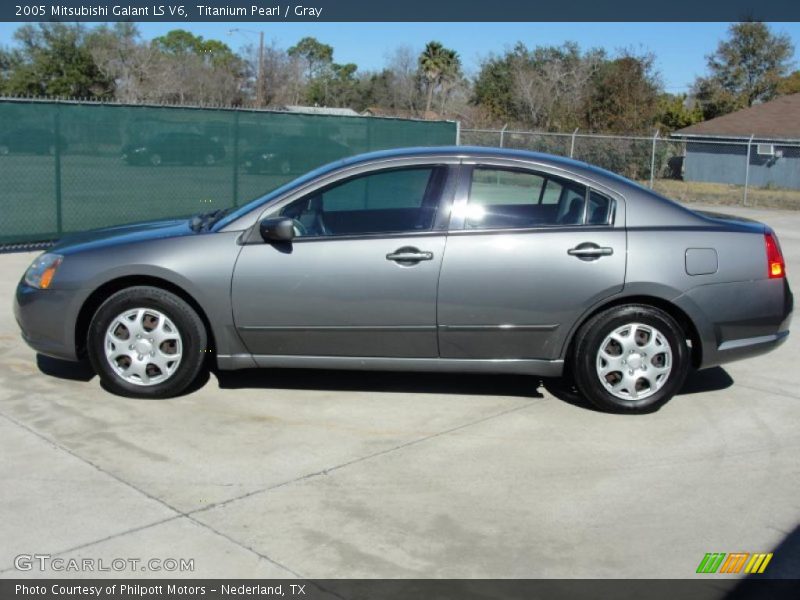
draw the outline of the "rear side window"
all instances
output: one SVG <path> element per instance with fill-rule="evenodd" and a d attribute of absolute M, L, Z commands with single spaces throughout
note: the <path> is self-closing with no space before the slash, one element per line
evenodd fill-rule
<path fill-rule="evenodd" d="M 475 167 L 473 171 L 465 219 L 465 229 L 526 228 L 549 226 L 602 225 L 607 224 L 612 213 L 613 204 L 610 199 L 593 191 L 589 192 L 585 186 L 576 182 L 543 174 L 526 171 L 480 167 Z"/>
<path fill-rule="evenodd" d="M 612 201 L 607 197 L 592 190 L 589 195 L 589 202 L 586 217 L 586 224 L 593 225 L 603 225 L 609 223 L 612 211 Z"/>

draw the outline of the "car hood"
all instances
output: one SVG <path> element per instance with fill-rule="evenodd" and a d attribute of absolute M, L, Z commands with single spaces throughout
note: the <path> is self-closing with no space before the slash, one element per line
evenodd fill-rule
<path fill-rule="evenodd" d="M 198 234 L 189 226 L 189 220 L 185 218 L 144 222 L 91 230 L 68 235 L 58 241 L 49 251 L 67 255 L 82 251 L 159 239 L 179 237 Z"/>

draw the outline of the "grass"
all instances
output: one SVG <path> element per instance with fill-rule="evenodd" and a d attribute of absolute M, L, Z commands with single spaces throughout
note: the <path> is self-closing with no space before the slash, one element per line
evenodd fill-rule
<path fill-rule="evenodd" d="M 655 191 L 669 198 L 686 203 L 695 202 L 699 203 L 723 205 L 743 205 L 744 191 L 744 186 L 718 183 L 693 182 L 669 180 L 656 180 L 654 186 Z M 775 208 L 793 210 L 800 210 L 800 190 L 759 188 L 748 187 L 747 206 L 765 208 Z M 641 182 L 647 186 L 650 182 Z"/>

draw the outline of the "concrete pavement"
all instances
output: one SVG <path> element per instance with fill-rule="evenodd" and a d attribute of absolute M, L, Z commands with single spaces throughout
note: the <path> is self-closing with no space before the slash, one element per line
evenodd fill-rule
<path fill-rule="evenodd" d="M 0 577 L 93 575 L 16 570 L 13 559 L 22 553 L 93 559 L 194 559 L 194 572 L 124 570 L 95 573 L 103 576 L 280 577 L 615 577 L 691 578 L 705 552 L 771 551 L 796 529 L 799 519 L 800 371 L 795 363 L 800 343 L 796 333 L 775 353 L 694 375 L 681 395 L 656 414 L 637 417 L 602 414 L 564 401 L 526 377 L 306 371 L 271 371 L 223 374 L 187 397 L 163 401 L 131 400 L 107 394 L 95 379 L 66 379 L 41 373 L 33 353 L 21 340 L 10 309 L 15 284 L 34 254 L 0 254 L 0 477 Z M 792 282 L 800 276 L 800 213 L 723 207 L 727 211 L 765 220 L 778 230 Z"/>

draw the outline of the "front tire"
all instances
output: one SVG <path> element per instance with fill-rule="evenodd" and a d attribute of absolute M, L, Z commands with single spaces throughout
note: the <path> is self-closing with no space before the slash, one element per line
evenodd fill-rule
<path fill-rule="evenodd" d="M 166 398 L 179 395 L 187 390 L 198 378 L 203 367 L 207 341 L 205 326 L 195 310 L 181 298 L 165 290 L 149 286 L 136 286 L 119 291 L 108 298 L 97 310 L 89 327 L 87 345 L 90 361 L 106 389 L 118 395 L 145 398 Z"/>
<path fill-rule="evenodd" d="M 572 365 L 576 386 L 583 396 L 600 410 L 625 413 L 647 413 L 657 410 L 672 398 L 682 387 L 690 368 L 690 357 L 685 333 L 677 322 L 667 313 L 653 306 L 631 304 L 611 308 L 594 316 L 581 327 L 576 337 L 572 359 Z"/>

